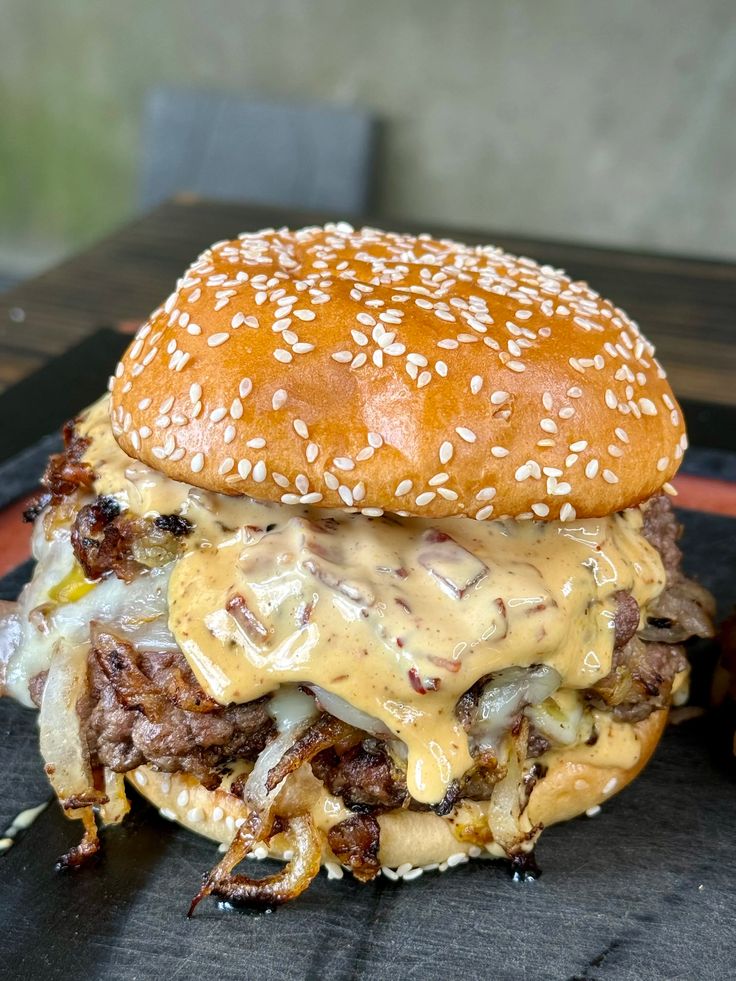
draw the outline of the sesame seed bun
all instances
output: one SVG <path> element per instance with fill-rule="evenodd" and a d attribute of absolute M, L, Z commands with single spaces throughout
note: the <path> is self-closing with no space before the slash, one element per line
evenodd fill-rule
<path fill-rule="evenodd" d="M 682 415 L 651 346 L 624 312 L 557 270 L 494 249 L 339 225 L 292 230 L 268 230 L 213 245 L 187 270 L 174 292 L 138 332 L 111 381 L 113 431 L 124 451 L 175 479 L 212 490 L 278 502 L 435 516 L 574 518 L 602 516 L 646 500 L 674 475 L 686 444 Z"/>
<path fill-rule="evenodd" d="M 557 750 L 545 754 L 546 775 L 534 786 L 526 811 L 529 825 L 548 825 L 568 820 L 610 799 L 637 776 L 653 753 L 666 724 L 667 711 L 660 709 L 638 723 L 614 723 L 602 731 L 596 746 L 576 747 L 573 751 Z M 393 869 L 408 863 L 414 868 L 446 861 L 457 855 L 477 856 L 481 852 L 497 857 L 504 855 L 502 849 L 489 840 L 485 803 L 465 802 L 448 820 L 430 812 L 395 810 L 378 817 L 381 830 L 379 856 L 380 863 Z M 143 765 L 126 776 L 135 788 L 170 819 L 196 833 L 222 843 L 229 843 L 246 811 L 242 799 L 228 793 L 232 775 L 215 791 L 207 791 L 190 773 L 163 774 Z M 280 796 L 278 810 L 284 817 L 309 811 L 317 828 L 326 835 L 329 828 L 351 816 L 339 798 L 332 797 L 305 766 Z M 453 831 L 453 824 L 478 827 L 485 838 L 460 840 Z M 616 745 L 624 733 L 637 747 L 625 765 Z M 270 843 L 270 855 L 280 858 L 289 846 L 287 838 L 279 834 Z M 323 864 L 337 862 L 324 839 Z"/>

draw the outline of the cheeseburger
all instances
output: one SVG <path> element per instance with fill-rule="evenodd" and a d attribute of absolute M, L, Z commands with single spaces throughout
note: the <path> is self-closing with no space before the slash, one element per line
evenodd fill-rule
<path fill-rule="evenodd" d="M 478 856 L 505 857 L 523 868 L 543 828 L 598 806 L 635 778 L 655 748 L 671 706 L 687 699 L 688 667 L 682 641 L 712 634 L 710 595 L 682 574 L 669 483 L 687 447 L 682 415 L 651 345 L 622 310 L 556 269 L 491 248 L 336 224 L 293 231 L 269 229 L 216 244 L 201 255 L 136 335 L 102 399 L 65 427 L 65 450 L 48 462 L 42 495 L 30 512 L 36 569 L 18 602 L 3 611 L 2 656 L 5 693 L 40 710 L 40 744 L 49 778 L 66 814 L 83 822 L 83 839 L 61 862 L 75 866 L 98 849 L 98 826 L 121 822 L 129 808 L 126 781 L 171 819 L 227 847 L 197 895 L 270 905 L 298 896 L 325 865 L 332 876 L 410 878 Z M 234 871 L 250 854 L 283 859 L 283 870 L 263 879 Z"/>

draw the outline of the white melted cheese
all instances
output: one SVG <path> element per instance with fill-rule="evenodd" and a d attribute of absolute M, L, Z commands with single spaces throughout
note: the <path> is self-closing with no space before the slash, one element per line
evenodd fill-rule
<path fill-rule="evenodd" d="M 172 565 L 168 587 L 169 627 L 204 689 L 220 703 L 245 702 L 290 684 L 316 685 L 376 720 L 407 747 L 407 786 L 414 799 L 433 804 L 472 764 L 467 735 L 454 714 L 457 701 L 481 676 L 515 665 L 547 664 L 558 672 L 566 689 L 587 689 L 611 670 L 615 591 L 629 590 L 643 609 L 664 589 L 665 575 L 659 555 L 642 537 L 642 512 L 636 508 L 610 517 L 565 523 L 505 520 L 478 522 L 470 519 L 370 518 L 359 514 L 273 504 L 209 493 L 169 479 L 123 454 L 111 436 L 106 397 L 92 407 L 78 428 L 93 441 L 84 456 L 98 474 L 94 492 L 114 496 L 135 514 L 182 513 L 195 525 L 180 558 Z M 120 586 L 122 604 L 129 586 Z"/>

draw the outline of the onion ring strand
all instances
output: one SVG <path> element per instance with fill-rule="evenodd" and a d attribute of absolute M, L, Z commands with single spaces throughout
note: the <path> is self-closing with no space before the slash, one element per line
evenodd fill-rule
<path fill-rule="evenodd" d="M 304 891 L 319 872 L 322 852 L 319 836 L 310 815 L 300 815 L 288 819 L 286 832 L 293 847 L 293 856 L 279 873 L 258 880 L 244 875 L 236 875 L 231 872 L 263 837 L 262 819 L 255 813 L 253 822 L 245 822 L 222 861 L 208 874 L 202 887 L 192 901 L 187 916 L 191 917 L 202 899 L 211 894 L 229 902 L 259 906 L 279 905 L 294 899 Z"/>

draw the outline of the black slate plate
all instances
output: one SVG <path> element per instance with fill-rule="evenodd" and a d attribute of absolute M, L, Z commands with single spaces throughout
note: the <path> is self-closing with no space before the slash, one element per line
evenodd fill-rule
<path fill-rule="evenodd" d="M 736 978 L 736 783 L 730 766 L 713 755 L 713 721 L 700 719 L 669 730 L 645 775 L 593 819 L 583 818 L 544 832 L 537 854 L 545 875 L 537 882 L 513 883 L 501 863 L 477 862 L 406 884 L 381 880 L 368 886 L 320 877 L 297 903 L 270 914 L 226 910 L 208 901 L 191 922 L 183 915 L 204 871 L 216 860 L 216 847 L 167 822 L 139 798 L 124 827 L 106 832 L 102 861 L 78 875 L 54 873 L 54 859 L 75 842 L 79 829 L 52 805 L 0 860 L 0 978 L 34 979 L 241 978 L 402 978 L 685 979 Z M 0 436 L 0 504 L 31 489 L 56 438 L 45 435 L 103 389 L 105 375 L 125 340 L 111 331 L 101 331 L 65 357 L 0 398 L 0 418 L 24 418 L 22 435 L 8 426 Z M 0 702 L 0 833 L 18 812 L 50 796 L 38 752 L 35 714 L 8 702 Z M 736 600 L 736 520 L 684 512 L 686 564 L 716 593 L 722 616 Z M 733 426 L 722 425 L 716 443 L 695 438 L 702 448 L 688 456 L 686 468 L 701 475 L 733 478 Z M 29 563 L 0 582 L 0 598 L 13 598 L 31 570 Z M 702 699 L 714 649 L 700 644 L 696 655 L 702 666 L 695 693 Z M 34 401 L 41 411 L 22 411 Z"/>
<path fill-rule="evenodd" d="M 122 979 L 150 978 L 391 978 L 719 979 L 736 977 L 736 782 L 728 765 L 712 754 L 711 720 L 702 718 L 669 729 L 650 767 L 631 788 L 605 806 L 599 815 L 546 830 L 537 852 L 544 876 L 535 882 L 512 882 L 502 864 L 476 861 L 443 874 L 428 874 L 409 884 L 381 880 L 364 887 L 350 879 L 329 883 L 323 873 L 296 904 L 270 913 L 235 912 L 206 902 L 192 921 L 185 919 L 185 909 L 203 871 L 217 858 L 214 846 L 167 822 L 139 798 L 125 826 L 105 832 L 104 856 L 96 866 L 78 874 L 55 874 L 53 860 L 76 840 L 77 828 L 52 805 L 0 862 L 0 975 L 21 979 L 91 978 Z M 6 825 L 19 810 L 43 800 L 48 793 L 36 746 L 35 716 L 12 703 L 0 704 L 0 820 Z M 685 511 L 687 565 L 716 593 L 722 613 L 736 600 L 736 521 Z M 701 644 L 698 658 L 712 662 L 713 649 Z"/>

